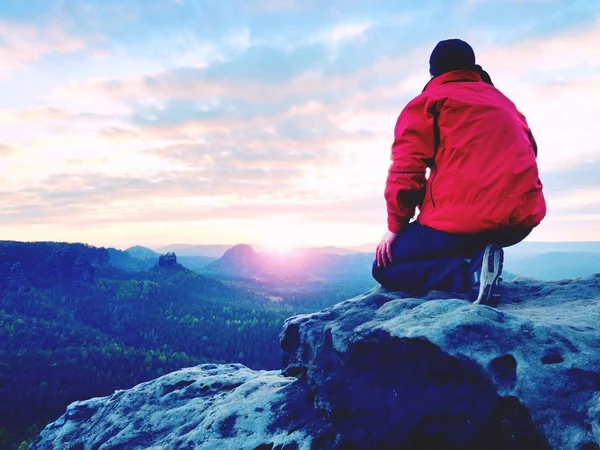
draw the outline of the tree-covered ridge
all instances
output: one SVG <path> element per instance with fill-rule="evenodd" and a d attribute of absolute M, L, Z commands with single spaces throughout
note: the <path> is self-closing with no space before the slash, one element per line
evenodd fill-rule
<path fill-rule="evenodd" d="M 240 362 L 253 368 L 274 368 L 279 366 L 280 356 L 277 337 L 284 319 L 297 310 L 253 293 L 192 272 L 179 265 L 174 255 L 165 255 L 151 270 L 135 272 L 122 270 L 111 265 L 111 251 L 80 244 L 4 242 L 0 243 L 0 446 L 7 447 L 28 433 L 35 434 L 37 429 L 58 416 L 71 401 L 109 394 L 116 389 L 123 389 L 180 368 L 206 362 Z"/>
<path fill-rule="evenodd" d="M 107 249 L 94 247 L 84 244 L 68 244 L 52 242 L 31 243 L 7 241 L 0 241 L 0 289 L 11 291 L 28 291 L 31 287 L 40 288 L 47 288 L 66 281 L 71 283 L 86 282 L 93 280 L 97 268 L 105 268 L 109 266 L 110 257 Z"/>

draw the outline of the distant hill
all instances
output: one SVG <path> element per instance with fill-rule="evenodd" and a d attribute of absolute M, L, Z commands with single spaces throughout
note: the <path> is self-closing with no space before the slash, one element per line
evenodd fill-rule
<path fill-rule="evenodd" d="M 217 260 L 217 257 L 205 256 L 190 256 L 186 255 L 180 256 L 178 254 L 178 258 L 181 264 L 189 269 L 194 271 L 199 272 L 203 271 L 207 265 Z"/>
<path fill-rule="evenodd" d="M 532 256 L 540 254 L 556 252 L 587 252 L 600 253 L 600 242 L 596 241 L 580 242 L 533 242 L 525 241 L 511 247 L 506 248 L 505 251 L 506 255 L 510 257 L 521 257 Z"/>
<path fill-rule="evenodd" d="M 245 244 L 239 244 L 226 251 L 222 257 L 205 267 L 204 272 L 220 277 L 235 278 L 253 278 L 267 282 L 284 281 L 309 282 L 317 279 L 322 282 L 342 282 L 349 279 L 366 279 L 369 286 L 374 283 L 371 277 L 371 266 L 373 255 L 348 251 L 341 254 L 327 253 L 327 251 L 336 248 L 331 247 L 300 250 L 287 253 L 278 253 L 256 252 L 252 246 Z"/>
<path fill-rule="evenodd" d="M 142 246 L 137 246 L 129 247 L 124 251 L 132 256 L 139 259 L 152 259 L 156 260 L 160 255 L 160 254 L 149 248 Z"/>
<path fill-rule="evenodd" d="M 201 256 L 210 257 L 217 259 L 223 256 L 227 250 L 233 247 L 232 245 L 221 245 L 223 244 L 214 245 L 179 244 L 173 244 L 161 247 L 158 247 L 153 250 L 149 249 L 148 250 L 160 253 L 175 252 L 179 257 L 186 256 Z M 363 252 L 374 253 L 375 244 L 372 246 L 365 246 L 366 250 L 364 251 L 357 248 L 348 248 L 332 246 L 315 247 L 299 248 L 294 252 L 298 253 L 324 254 L 348 255 Z M 277 252 L 264 247 L 252 245 L 254 249 L 263 253 L 275 253 Z M 142 248 L 140 249 L 146 249 L 146 247 L 137 246 L 130 249 Z"/>
<path fill-rule="evenodd" d="M 232 245 L 208 245 L 172 244 L 163 247 L 155 248 L 154 250 L 162 254 L 169 252 L 175 252 L 179 257 L 186 256 L 202 256 L 216 258 L 220 258 Z"/>
<path fill-rule="evenodd" d="M 557 251 L 521 257 L 515 256 L 506 258 L 504 266 L 507 271 L 517 274 L 520 276 L 533 278 L 544 281 L 553 281 L 592 275 L 596 273 L 600 273 L 600 252 L 559 252 Z"/>
<path fill-rule="evenodd" d="M 334 276 L 340 277 L 339 282 L 355 279 L 363 286 L 368 286 L 370 282 L 370 264 L 376 244 L 367 243 L 350 248 L 345 248 L 330 246 L 299 249 L 290 253 L 280 253 L 263 251 L 257 252 L 251 247 L 254 254 L 247 253 L 244 258 L 237 260 L 231 254 L 224 258 L 178 255 L 182 264 L 196 271 L 208 273 L 220 278 L 253 278 L 268 282 L 293 279 L 306 281 L 324 278 L 331 282 Z M 509 280 L 519 276 L 530 277 L 548 281 L 590 275 L 600 271 L 597 261 L 600 260 L 600 242 L 532 242 L 526 241 L 505 249 L 505 279 Z M 223 245 L 214 246 L 175 244 L 160 250 L 180 249 L 186 254 L 204 254 L 208 253 L 225 255 L 230 248 Z M 349 257 L 348 259 L 336 260 L 322 255 Z"/>
<path fill-rule="evenodd" d="M 118 268 L 129 271 L 146 271 L 153 267 L 157 262 L 160 255 L 156 254 L 154 256 L 148 257 L 142 256 L 148 253 L 134 250 L 134 252 L 130 254 L 129 250 L 124 251 L 113 248 L 108 248 L 107 251 L 109 252 L 110 262 L 111 265 Z M 141 257 L 135 256 L 136 254 L 141 255 Z"/>
<path fill-rule="evenodd" d="M 161 254 L 149 248 L 141 246 L 136 246 L 128 248 L 124 251 L 125 255 L 117 254 L 112 255 L 111 262 L 120 267 L 129 270 L 147 270 L 151 267 L 156 264 Z M 190 270 L 198 271 L 202 270 L 205 266 L 217 259 L 216 257 L 206 256 L 178 256 L 178 262 Z M 166 251 L 163 253 L 168 253 L 172 251 Z"/>
<path fill-rule="evenodd" d="M 204 272 L 222 277 L 233 278 L 249 278 L 257 276 L 268 268 L 269 264 L 269 257 L 265 254 L 256 252 L 250 245 L 244 244 L 239 244 L 227 250 L 222 257 L 206 266 Z"/>
<path fill-rule="evenodd" d="M 201 272 L 244 289 L 266 296 L 274 301 L 300 308 L 309 306 L 313 309 L 320 308 L 357 295 L 375 286 L 375 282 L 371 275 L 372 254 L 356 253 L 341 255 L 304 251 L 281 253 L 256 252 L 250 245 L 239 245 L 231 248 L 218 260 L 210 264 Z"/>

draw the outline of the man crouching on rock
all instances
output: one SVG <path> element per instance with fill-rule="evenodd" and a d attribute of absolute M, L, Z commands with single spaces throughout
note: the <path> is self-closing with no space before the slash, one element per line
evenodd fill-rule
<path fill-rule="evenodd" d="M 453 39 L 437 43 L 430 57 L 431 79 L 420 95 L 407 104 L 397 120 L 390 167 L 385 188 L 388 216 L 388 230 L 377 247 L 372 276 L 385 287 L 397 290 L 419 291 L 432 289 L 461 292 L 479 289 L 475 303 L 496 304 L 503 261 L 503 248 L 521 242 L 545 217 L 546 207 L 536 161 L 537 149 L 535 140 L 525 118 L 510 100 L 494 87 L 489 75 L 476 63 L 473 49 L 464 41 Z M 418 207 L 419 213 L 417 220 L 411 222 Z"/>

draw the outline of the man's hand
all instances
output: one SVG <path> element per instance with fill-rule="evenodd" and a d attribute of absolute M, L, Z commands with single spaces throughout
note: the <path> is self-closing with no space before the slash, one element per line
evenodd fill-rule
<path fill-rule="evenodd" d="M 378 267 L 385 267 L 392 262 L 392 257 L 391 246 L 398 234 L 388 231 L 384 235 L 381 241 L 378 245 L 376 251 L 376 259 Z"/>

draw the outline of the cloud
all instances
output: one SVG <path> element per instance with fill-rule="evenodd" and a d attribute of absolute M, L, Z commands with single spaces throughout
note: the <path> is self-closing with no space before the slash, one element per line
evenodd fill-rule
<path fill-rule="evenodd" d="M 36 186 L 20 189 L 18 193 L 22 201 L 38 199 L 43 203 L 51 204 L 58 202 L 75 203 L 79 202 L 96 206 L 101 202 L 124 201 L 154 201 L 158 199 L 171 199 L 191 197 L 218 197 L 224 195 L 230 195 L 252 199 L 260 195 L 269 195 L 273 193 L 272 183 L 277 183 L 282 189 L 289 188 L 291 178 L 299 172 L 292 168 L 281 168 L 274 170 L 252 168 L 241 172 L 226 165 L 198 167 L 193 170 L 160 172 L 151 176 L 113 176 L 102 173 L 77 174 L 73 173 L 55 174 L 44 179 Z"/>
<path fill-rule="evenodd" d="M 202 149 L 191 146 L 163 148 L 169 158 L 183 158 L 190 164 L 186 170 L 168 171 L 136 176 L 114 176 L 103 173 L 70 173 L 54 174 L 40 180 L 37 185 L 0 193 L 0 225 L 20 224 L 23 220 L 36 219 L 36 223 L 114 223 L 188 220 L 193 221 L 212 220 L 263 219 L 270 216 L 292 215 L 301 216 L 306 220 L 355 223 L 375 218 L 382 219 L 385 205 L 379 187 L 373 192 L 361 192 L 349 185 L 341 185 L 341 193 L 333 196 L 316 186 L 310 187 L 301 182 L 303 176 L 302 165 L 310 161 L 315 155 L 298 154 L 296 160 L 273 153 L 266 155 L 247 155 L 242 152 L 207 156 Z M 337 182 L 334 176 L 330 181 Z"/>
<path fill-rule="evenodd" d="M 506 3 L 515 4 L 515 5 L 522 4 L 531 4 L 548 5 L 557 3 L 565 1 L 563 0 L 505 0 Z M 463 4 L 467 6 L 475 6 L 487 3 L 490 3 L 494 0 L 463 0 Z"/>
<path fill-rule="evenodd" d="M 120 140 L 131 140 L 140 138 L 140 133 L 135 129 L 128 129 L 116 127 L 109 127 L 102 129 L 98 132 L 99 136 L 106 138 L 113 141 Z"/>
<path fill-rule="evenodd" d="M 548 211 L 548 217 L 552 220 L 568 217 L 596 215 L 600 215 L 600 181 L 597 176 L 597 171 L 600 166 L 600 161 L 595 161 L 588 164 L 583 164 L 567 170 L 551 173 L 544 177 L 544 190 L 547 201 Z"/>
<path fill-rule="evenodd" d="M 13 152 L 13 148 L 10 146 L 0 143 L 0 156 L 7 156 L 12 154 Z"/>
<path fill-rule="evenodd" d="M 36 61 L 50 54 L 72 54 L 83 50 L 87 47 L 83 38 L 68 34 L 57 25 L 47 25 L 39 28 L 31 25 L 2 21 L 0 25 L 0 75 L 10 72 L 19 67 Z"/>
<path fill-rule="evenodd" d="M 39 107 L 35 108 L 6 110 L 0 110 L 0 122 L 11 123 L 31 123 L 47 121 L 63 120 L 69 117 L 69 113 L 61 109 L 53 107 Z"/>
<path fill-rule="evenodd" d="M 330 31 L 321 35 L 321 38 L 332 43 L 336 44 L 342 41 L 359 38 L 370 28 L 371 24 L 369 23 L 343 23 L 333 27 Z"/>
<path fill-rule="evenodd" d="M 285 84 L 302 73 L 309 72 L 325 64 L 327 57 L 325 50 L 322 45 L 313 44 L 295 48 L 292 52 L 272 46 L 252 46 L 243 53 L 231 60 L 215 64 L 201 71 L 201 76 L 208 81 L 229 83 L 242 81 L 251 83 L 257 81 L 262 84 Z"/>
<path fill-rule="evenodd" d="M 570 100 L 595 105 L 600 103 L 600 57 L 597 63 L 597 72 L 593 71 L 586 76 L 581 75 L 568 79 L 560 77 L 545 82 L 540 85 L 538 89 L 539 97 L 547 100 L 551 97 L 553 101 Z"/>
<path fill-rule="evenodd" d="M 600 66 L 600 50 L 596 44 L 600 39 L 600 18 L 586 26 L 580 26 L 549 37 L 532 37 L 501 47 L 486 46 L 479 54 L 489 68 L 494 71 L 502 71 L 514 77 L 529 73 L 537 74 L 543 76 L 543 73 L 588 66 Z"/>
<path fill-rule="evenodd" d="M 328 167 L 339 160 L 339 154 L 328 147 L 326 143 L 313 143 L 293 141 L 271 136 L 261 139 L 256 136 L 252 138 L 239 138 L 243 133 L 227 135 L 212 135 L 209 141 L 196 143 L 190 142 L 170 145 L 146 151 L 168 161 L 179 162 L 188 167 L 209 167 L 217 171 L 225 169 L 232 171 L 236 170 L 240 173 L 240 177 L 245 177 L 250 170 L 268 170 L 293 166 L 296 170 L 313 169 Z"/>
<path fill-rule="evenodd" d="M 560 194 L 566 191 L 585 190 L 592 188 L 600 188 L 600 177 L 597 176 L 600 171 L 600 149 L 597 152 L 584 156 L 574 165 L 565 167 L 561 170 L 549 171 L 542 174 L 542 181 L 544 185 L 544 190 L 550 195 Z"/>
<path fill-rule="evenodd" d="M 197 191 L 209 187 L 218 189 L 218 186 L 210 186 L 201 179 L 183 179 L 152 182 L 136 179 L 105 179 L 93 176 L 95 187 L 92 193 L 88 188 L 40 189 L 29 189 L 12 195 L 11 201 L 3 205 L 0 214 L 0 225 L 14 225 L 35 219 L 37 223 L 59 223 L 67 221 L 71 224 L 132 223 L 237 220 L 264 220 L 270 217 L 294 216 L 303 221 L 339 223 L 359 223 L 371 220 L 384 221 L 385 208 L 382 196 L 365 197 L 341 200 L 303 197 L 283 192 L 284 184 L 281 192 L 272 192 L 272 187 L 265 183 L 263 193 L 257 192 L 256 182 L 243 188 L 252 189 L 252 196 L 239 190 L 237 196 L 222 195 L 218 192 L 211 198 L 196 198 Z M 264 173 L 256 173 L 257 180 L 264 180 Z M 173 196 L 177 196 L 177 201 L 172 200 Z M 18 197 L 19 203 L 12 200 Z"/>
<path fill-rule="evenodd" d="M 317 0 L 243 0 L 241 3 L 243 7 L 250 11 L 259 12 L 294 12 L 300 10 L 307 10 L 318 4 Z"/>

